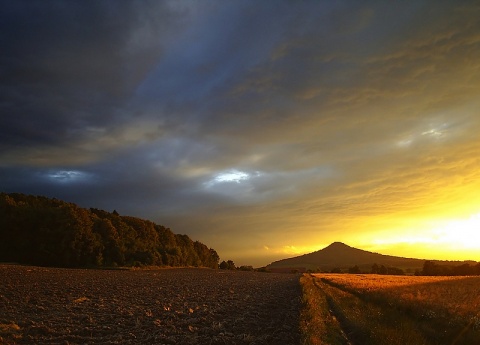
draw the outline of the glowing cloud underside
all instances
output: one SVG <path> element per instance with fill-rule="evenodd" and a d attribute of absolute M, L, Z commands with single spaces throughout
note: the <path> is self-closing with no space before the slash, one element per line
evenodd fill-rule
<path fill-rule="evenodd" d="M 236 170 L 230 170 L 232 171 L 223 172 L 217 175 L 214 179 L 214 181 L 218 183 L 225 182 L 234 182 L 238 183 L 244 180 L 247 180 L 250 176 L 250 175 L 244 172 Z"/>
<path fill-rule="evenodd" d="M 248 181 L 255 177 L 258 177 L 262 175 L 260 172 L 248 173 L 240 170 L 232 169 L 233 170 L 228 170 L 220 172 L 215 175 L 209 180 L 202 185 L 207 188 L 211 188 L 217 186 L 223 185 L 224 186 L 230 185 L 231 186 L 239 185 L 244 182 Z"/>
<path fill-rule="evenodd" d="M 58 170 L 60 171 L 55 171 L 51 172 L 46 175 L 48 179 L 54 182 L 61 183 L 70 183 L 83 181 L 88 179 L 89 175 L 89 174 L 80 171 L 70 170 Z"/>

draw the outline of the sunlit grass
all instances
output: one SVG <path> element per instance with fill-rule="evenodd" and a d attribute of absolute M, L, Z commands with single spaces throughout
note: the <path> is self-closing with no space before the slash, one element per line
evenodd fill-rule
<path fill-rule="evenodd" d="M 417 325 L 415 321 L 410 319 L 405 315 L 390 306 L 380 306 L 364 300 L 355 295 L 331 286 L 322 282 L 321 286 L 328 296 L 332 309 L 342 323 L 345 331 L 352 343 L 385 345 L 424 344 L 428 343 L 421 334 L 417 332 Z"/>
<path fill-rule="evenodd" d="M 420 277 L 332 274 L 317 274 L 311 276 L 327 296 L 327 300 L 341 322 L 350 338 L 362 343 L 375 344 L 426 344 L 426 343 L 471 345 L 480 343 L 480 277 Z"/>
<path fill-rule="evenodd" d="M 477 316 L 480 311 L 480 277 L 445 277 L 407 276 L 361 275 L 328 274 L 315 276 L 323 278 L 334 284 L 338 285 L 344 290 L 367 296 L 372 299 L 389 300 L 410 309 L 432 310 L 438 314 L 446 314 L 464 318 L 468 320 Z"/>
<path fill-rule="evenodd" d="M 300 326 L 303 337 L 303 344 L 314 345 L 331 344 L 329 345 L 345 344 L 346 340 L 341 331 L 338 321 L 330 314 L 326 295 L 323 290 L 318 288 L 316 281 L 311 275 L 303 275 L 300 280 L 302 287 L 303 296 L 302 297 L 304 306 L 301 313 L 300 320 Z"/>

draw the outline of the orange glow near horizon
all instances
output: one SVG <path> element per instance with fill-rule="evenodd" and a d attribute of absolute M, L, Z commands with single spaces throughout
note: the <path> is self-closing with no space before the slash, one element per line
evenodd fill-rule
<path fill-rule="evenodd" d="M 399 256 L 429 259 L 448 260 L 469 260 L 480 261 L 480 212 L 467 217 L 452 219 L 444 219 L 432 221 L 425 221 L 419 222 L 419 226 L 406 229 L 398 229 L 392 232 L 377 233 L 366 241 L 356 241 L 360 248 L 385 254 Z"/>
<path fill-rule="evenodd" d="M 343 239 L 346 243 L 358 248 L 388 255 L 426 259 L 451 260 L 469 260 L 480 261 L 480 197 L 477 192 L 480 187 L 479 183 L 475 180 L 464 183 L 445 178 L 435 182 L 444 186 L 437 188 L 433 184 L 428 196 L 419 197 L 420 205 L 412 203 L 411 208 L 407 207 L 401 212 L 384 215 L 374 215 L 354 220 L 349 224 L 349 228 L 358 230 L 358 234 L 353 235 L 346 234 Z M 466 175 L 471 174 L 470 168 Z"/>
<path fill-rule="evenodd" d="M 297 241 L 290 245 L 286 245 L 277 248 L 275 254 L 283 254 L 282 258 L 293 257 L 313 252 L 324 248 L 333 242 L 339 241 L 356 248 L 388 255 L 422 259 L 461 261 L 467 260 L 480 261 L 480 207 L 475 207 L 477 199 L 471 198 L 474 203 L 464 207 L 443 205 L 445 212 L 429 216 L 425 209 L 423 213 L 419 210 L 402 214 L 353 218 L 343 221 L 344 231 L 333 231 L 327 235 L 316 236 L 312 230 L 312 240 Z M 269 252 L 273 254 L 275 248 L 269 248 Z"/>
<path fill-rule="evenodd" d="M 432 260 L 462 261 L 467 260 L 480 261 L 480 211 L 469 215 L 455 216 L 449 215 L 442 217 L 415 218 L 416 214 L 410 216 L 404 215 L 398 218 L 377 216 L 367 219 L 352 219 L 344 224 L 346 228 L 357 229 L 357 232 L 348 231 L 338 232 L 333 231 L 327 236 L 323 234 L 319 236 L 312 235 L 312 240 L 298 238 L 290 244 L 276 245 L 264 245 L 262 255 L 271 257 L 276 260 L 299 256 L 320 250 L 332 243 L 339 241 L 356 248 L 386 255 Z"/>

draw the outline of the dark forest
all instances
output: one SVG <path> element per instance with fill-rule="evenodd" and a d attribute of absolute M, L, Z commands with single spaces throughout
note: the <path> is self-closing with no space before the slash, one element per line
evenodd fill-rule
<path fill-rule="evenodd" d="M 131 266 L 186 266 L 218 268 L 219 256 L 215 250 L 198 241 L 194 241 L 186 235 L 174 234 L 170 229 L 147 220 L 129 216 L 121 216 L 116 211 L 110 212 L 91 208 L 87 210 L 74 204 L 51 198 L 14 193 L 10 194 L 0 193 L 0 261 L 35 265 L 65 267 L 108 267 Z"/>

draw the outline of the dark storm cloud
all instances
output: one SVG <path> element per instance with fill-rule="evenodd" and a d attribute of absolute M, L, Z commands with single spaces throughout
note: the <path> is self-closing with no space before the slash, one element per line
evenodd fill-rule
<path fill-rule="evenodd" d="M 1 135 L 2 145 L 10 148 L 19 146 L 71 144 L 72 140 L 77 140 L 86 126 L 103 126 L 123 120 L 118 108 L 125 107 L 138 82 L 142 80 L 162 54 L 162 36 L 175 28 L 169 24 L 176 14 L 166 8 L 160 3 L 148 3 L 100 1 L 87 4 L 80 1 L 49 1 L 45 2 L 19 1 L 3 2 L 0 21 L 2 52 L 0 63 L 2 76 L 0 81 L 2 116 Z"/>

